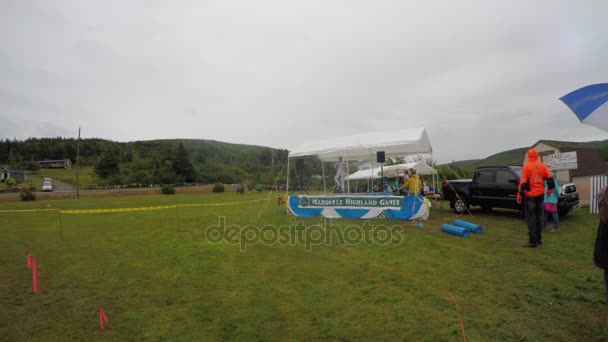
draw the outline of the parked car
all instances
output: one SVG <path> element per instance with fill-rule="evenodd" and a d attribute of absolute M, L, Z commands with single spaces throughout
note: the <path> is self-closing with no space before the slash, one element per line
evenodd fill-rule
<path fill-rule="evenodd" d="M 450 206 L 456 213 L 460 214 L 467 211 L 470 206 L 479 206 L 485 210 L 490 210 L 493 208 L 502 208 L 519 210 L 523 215 L 523 207 L 517 203 L 516 197 L 520 180 L 522 166 L 491 166 L 489 167 L 480 167 L 475 170 L 473 179 L 459 180 L 452 180 L 444 182 L 442 189 L 444 198 L 450 201 Z M 558 211 L 559 215 L 565 215 L 574 207 L 578 205 L 579 201 L 579 197 L 576 191 L 576 186 L 572 183 L 568 183 L 560 186 L 560 194 L 558 197 Z"/>
<path fill-rule="evenodd" d="M 53 191 L 53 187 L 52 182 L 49 178 L 48 180 L 45 179 L 42 186 L 42 191 L 44 192 L 48 191 L 51 192 Z"/>

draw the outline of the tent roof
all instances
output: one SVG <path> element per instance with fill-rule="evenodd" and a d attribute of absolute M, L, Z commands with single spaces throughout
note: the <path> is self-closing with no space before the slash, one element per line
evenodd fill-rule
<path fill-rule="evenodd" d="M 423 175 L 436 174 L 437 172 L 436 170 L 427 164 L 421 161 L 418 162 L 399 164 L 384 167 L 384 175 L 388 177 L 394 177 L 404 173 L 411 168 L 415 169 L 418 175 Z M 366 179 L 377 178 L 381 177 L 381 167 L 376 167 L 373 169 L 367 169 L 359 170 L 352 174 L 345 177 L 345 180 L 359 180 Z"/>
<path fill-rule="evenodd" d="M 410 128 L 397 131 L 386 131 L 380 130 L 375 132 L 341 137 L 307 143 L 295 149 L 289 153 L 289 158 L 302 156 L 317 155 L 322 161 L 337 161 L 340 157 L 344 157 L 344 160 L 372 160 L 376 158 L 376 152 L 381 151 L 385 152 L 386 157 L 404 156 L 409 154 L 426 153 L 432 153 L 432 148 L 425 128 Z"/>
<path fill-rule="evenodd" d="M 352 174 L 345 177 L 345 180 L 351 180 L 349 181 L 357 180 L 361 180 L 366 179 L 364 180 L 371 179 L 373 175 L 375 179 L 379 176 L 375 175 L 375 174 L 380 171 L 379 167 L 378 169 L 375 168 L 373 173 L 372 174 L 372 169 L 367 169 L 359 170 Z"/>
<path fill-rule="evenodd" d="M 413 168 L 418 175 L 423 175 L 436 174 L 437 172 L 436 170 L 424 162 L 419 160 L 418 162 L 399 164 L 384 167 L 384 171 L 385 175 L 392 176 L 405 173 L 408 169 Z"/>

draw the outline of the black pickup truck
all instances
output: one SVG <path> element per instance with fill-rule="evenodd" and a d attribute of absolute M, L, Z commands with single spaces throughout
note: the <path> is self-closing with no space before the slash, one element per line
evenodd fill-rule
<path fill-rule="evenodd" d="M 442 188 L 443 197 L 450 201 L 450 206 L 456 213 L 460 214 L 464 212 L 471 206 L 479 206 L 485 210 L 490 210 L 493 208 L 503 208 L 520 210 L 522 213 L 522 207 L 517 202 L 516 198 L 522 166 L 495 166 L 493 167 L 480 167 L 475 170 L 473 179 L 444 181 Z M 558 197 L 558 211 L 559 215 L 565 215 L 574 207 L 578 205 L 579 197 L 575 185 L 571 183 L 560 185 L 560 194 Z"/>

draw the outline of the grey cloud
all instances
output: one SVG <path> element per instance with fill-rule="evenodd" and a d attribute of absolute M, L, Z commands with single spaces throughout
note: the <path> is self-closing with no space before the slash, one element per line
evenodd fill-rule
<path fill-rule="evenodd" d="M 144 1 L 118 2 L 76 0 L 56 2 L 3 1 L 0 5 L 0 101 L 2 121 L 15 116 L 33 123 L 44 121 L 54 124 L 52 134 L 29 124 L 0 129 L 0 138 L 71 134 L 81 124 L 84 135 L 125 140 L 184 137 L 293 148 L 306 141 L 336 134 L 353 134 L 375 130 L 390 130 L 401 127 L 426 126 L 438 161 L 478 158 L 507 149 L 529 145 L 540 139 L 590 140 L 608 138 L 608 134 L 582 124 L 556 99 L 579 86 L 608 81 L 608 24 L 604 19 L 608 4 L 604 1 L 583 1 L 570 3 L 513 1 L 505 2 L 471 1 L 450 2 L 400 1 L 308 1 L 304 2 L 282 1 L 229 2 L 221 1 Z"/>

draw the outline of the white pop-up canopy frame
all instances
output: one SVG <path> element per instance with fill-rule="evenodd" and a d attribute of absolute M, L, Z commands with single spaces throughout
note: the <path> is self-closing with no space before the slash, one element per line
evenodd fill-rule
<path fill-rule="evenodd" d="M 345 177 L 345 180 L 349 181 L 354 180 L 366 180 L 374 178 L 378 176 L 379 169 L 372 170 L 371 168 L 369 169 L 365 169 L 359 170 Z"/>
<path fill-rule="evenodd" d="M 391 177 L 403 176 L 410 168 L 416 170 L 417 175 L 436 175 L 437 171 L 426 163 L 422 161 L 417 162 L 397 164 L 384 167 L 384 176 Z M 380 176 L 380 169 L 371 170 L 373 169 L 363 169 L 357 171 L 352 174 L 348 175 L 345 179 L 354 180 L 362 180 L 374 178 Z"/>
<path fill-rule="evenodd" d="M 409 168 L 414 169 L 418 175 L 436 175 L 437 171 L 426 163 L 422 161 L 417 162 L 400 164 L 392 165 L 384 167 L 384 172 L 385 176 L 392 177 L 398 176 L 402 175 L 406 173 Z"/>
<path fill-rule="evenodd" d="M 431 175 L 433 188 L 436 189 L 436 184 L 435 180 L 438 172 L 433 168 L 421 160 L 416 162 L 397 164 L 384 167 L 384 176 L 389 177 L 396 177 L 405 175 L 408 169 L 414 169 L 418 175 L 422 176 L 427 175 Z M 381 176 L 381 171 L 378 169 L 363 169 L 355 172 L 344 178 L 349 181 L 369 180 Z"/>
<path fill-rule="evenodd" d="M 348 169 L 349 161 L 361 161 L 366 160 L 373 161 L 376 156 L 376 152 L 384 151 L 387 158 L 396 157 L 403 157 L 407 155 L 418 154 L 432 154 L 432 148 L 425 128 L 410 128 L 396 131 L 381 131 L 370 133 L 333 138 L 314 142 L 309 142 L 288 153 L 286 193 L 288 194 L 289 186 L 289 177 L 290 171 L 289 162 L 290 158 L 316 155 L 322 162 L 333 161 L 338 161 L 341 157 L 347 166 L 347 175 Z M 325 178 L 324 167 L 322 167 L 323 175 L 323 180 L 325 183 Z"/>

